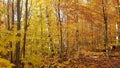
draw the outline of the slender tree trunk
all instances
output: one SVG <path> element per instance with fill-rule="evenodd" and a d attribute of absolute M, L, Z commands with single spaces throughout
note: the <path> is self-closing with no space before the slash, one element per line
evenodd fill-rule
<path fill-rule="evenodd" d="M 10 16 L 11 18 L 10 13 L 10 5 L 12 1 L 11 0 L 7 0 L 7 14 L 8 12 L 7 17 L 7 28 L 10 32 L 12 29 L 11 25 L 10 27 L 11 20 Z M 11 63 L 13 63 L 13 54 L 11 48 L 12 50 L 12 41 L 9 41 L 10 49 L 11 51 L 9 53 Z M 13 6 L 13 3 L 12 4 Z M 13 7 L 12 8 L 13 10 Z M 12 19 L 13 19 L 13 18 L 12 17 Z M 13 20 L 12 21 L 13 23 Z"/>
<path fill-rule="evenodd" d="M 76 16 L 76 35 L 75 36 L 76 40 L 76 44 L 78 52 L 78 56 L 79 58 L 79 53 L 80 49 L 79 44 L 79 38 L 78 40 L 79 36 L 79 29 L 78 31 L 79 27 L 78 29 L 79 25 L 78 18 L 78 13 Z"/>
<path fill-rule="evenodd" d="M 7 14 L 8 12 L 7 17 L 7 29 L 10 30 L 10 0 L 7 0 Z"/>
<path fill-rule="evenodd" d="M 67 57 L 68 52 L 67 54 L 68 50 L 68 24 L 67 17 L 66 15 L 66 19 L 65 24 L 66 22 L 65 27 L 65 43 L 64 41 L 66 55 Z"/>
<path fill-rule="evenodd" d="M 17 31 L 20 31 L 21 29 L 21 22 L 20 24 L 21 16 L 20 5 L 20 1 L 22 0 L 17 0 Z M 16 57 L 15 64 L 16 64 L 15 68 L 19 68 L 20 58 L 20 40 L 16 42 Z M 17 37 L 19 37 L 20 39 L 21 34 L 19 33 L 17 33 Z"/>
<path fill-rule="evenodd" d="M 117 0 L 117 10 L 116 8 L 118 16 L 117 19 L 118 17 L 116 24 L 116 44 L 117 46 L 120 42 L 120 0 Z"/>
<path fill-rule="evenodd" d="M 60 0 L 58 0 L 58 16 L 59 28 L 59 34 L 60 32 L 59 37 L 59 43 L 60 49 L 59 47 L 60 58 L 63 58 L 62 54 L 63 52 L 63 46 L 62 41 L 63 43 L 62 39 L 63 41 L 62 34 L 62 24 L 61 20 L 60 7 Z"/>
<path fill-rule="evenodd" d="M 10 31 L 10 0 L 7 0 L 7 27 L 6 25 L 7 29 L 8 30 Z M 12 52 L 11 54 L 12 51 L 9 52 L 10 60 L 12 63 Z M 10 49 L 12 48 L 12 43 L 13 42 L 9 41 Z"/>
<path fill-rule="evenodd" d="M 65 30 L 63 34 L 64 41 L 63 42 L 63 47 L 62 47 L 64 51 L 63 57 L 64 55 L 64 60 L 66 60 L 68 55 L 67 51 L 68 53 L 68 18 L 67 20 L 68 16 L 66 12 L 67 10 L 66 8 L 65 10 L 61 10 L 65 13 L 63 14 L 62 15 L 62 22 L 65 23 L 65 29 L 63 30 Z M 68 1 L 69 0 L 65 0 L 64 3 L 65 7 L 67 5 Z"/>
<path fill-rule="evenodd" d="M 11 30 L 13 30 L 14 26 L 14 0 L 12 0 L 12 21 Z M 12 64 L 13 62 L 13 52 L 11 49 L 10 54 L 10 60 Z M 10 48 L 12 49 L 13 45 L 11 41 L 10 44 Z"/>
<path fill-rule="evenodd" d="M 105 56 L 106 55 L 108 57 L 109 57 L 109 53 L 107 47 L 106 49 L 108 41 L 107 32 L 107 24 L 108 26 L 107 19 L 106 10 L 105 3 L 106 5 L 106 0 L 102 0 L 102 6 L 103 8 L 102 9 L 104 21 L 104 45 L 106 52 Z"/>
<path fill-rule="evenodd" d="M 13 30 L 14 26 L 14 0 L 12 0 L 12 25 L 11 30 Z"/>
<path fill-rule="evenodd" d="M 24 28 L 24 32 L 23 45 L 23 58 L 25 58 L 25 54 L 26 50 L 25 48 L 26 44 L 26 35 L 28 24 L 28 0 L 26 0 L 25 9 L 25 19 Z"/>
<path fill-rule="evenodd" d="M 22 17 L 22 13 L 24 5 L 23 6 L 24 0 L 21 0 L 20 3 L 20 7 L 21 5 L 20 10 L 20 21 Z M 26 10 L 26 9 L 25 8 L 25 10 Z"/>

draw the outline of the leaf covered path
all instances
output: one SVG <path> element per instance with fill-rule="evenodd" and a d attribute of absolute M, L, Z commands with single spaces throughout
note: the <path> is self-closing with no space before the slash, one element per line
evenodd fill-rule
<path fill-rule="evenodd" d="M 88 57 L 84 57 L 84 58 L 79 59 L 78 63 L 79 61 L 78 65 L 79 63 L 78 68 L 120 68 L 120 57 L 116 57 L 106 58 L 101 57 L 97 58 Z"/>

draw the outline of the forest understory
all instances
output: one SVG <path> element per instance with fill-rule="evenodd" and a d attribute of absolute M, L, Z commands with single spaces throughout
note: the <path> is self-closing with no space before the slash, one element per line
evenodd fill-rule
<path fill-rule="evenodd" d="M 0 68 L 120 68 L 120 0 L 0 0 Z"/>

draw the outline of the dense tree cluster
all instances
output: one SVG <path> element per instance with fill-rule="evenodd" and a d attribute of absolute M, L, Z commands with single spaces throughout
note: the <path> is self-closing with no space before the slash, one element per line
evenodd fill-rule
<path fill-rule="evenodd" d="M 17 68 L 33 68 L 56 67 L 62 67 L 66 66 L 68 62 L 72 63 L 70 59 L 77 58 L 81 58 L 82 56 L 91 55 L 95 55 L 105 57 L 111 57 L 112 54 L 113 56 L 112 50 L 116 50 L 114 55 L 120 56 L 120 4 L 120 0 L 0 0 L 0 53 L 0 61 L 4 60 L 8 64 L 4 65 L 8 68 L 14 67 Z M 97 52 L 100 54 L 95 54 L 92 52 Z M 2 67 L 2 63 L 0 62 L 0 66 Z"/>

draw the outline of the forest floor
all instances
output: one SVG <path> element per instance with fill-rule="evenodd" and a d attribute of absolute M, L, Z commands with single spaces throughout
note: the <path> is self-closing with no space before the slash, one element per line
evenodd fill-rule
<path fill-rule="evenodd" d="M 84 55 L 83 58 L 81 55 L 81 57 L 78 61 L 78 68 L 120 68 L 120 55 L 119 57 L 120 53 L 115 51 L 110 52 L 110 57 L 108 57 L 102 56 L 106 53 L 105 52 L 101 52 L 89 51 L 83 51 Z"/>
<path fill-rule="evenodd" d="M 79 59 L 77 56 L 75 59 L 75 56 L 69 57 L 70 58 L 66 60 L 62 62 L 62 63 L 54 59 L 56 62 L 52 62 L 53 61 L 52 59 L 51 64 L 53 67 L 49 67 L 52 68 L 120 68 L 120 51 L 110 51 L 109 53 L 109 57 L 107 57 L 105 56 L 105 52 L 101 51 L 103 50 L 98 50 L 98 51 L 91 49 L 93 50 L 85 49 L 81 49 Z"/>
<path fill-rule="evenodd" d="M 98 52 L 86 51 L 81 52 L 84 54 L 80 55 L 80 57 L 75 59 L 71 59 L 70 64 L 67 65 L 67 67 L 68 68 L 120 68 L 120 56 L 117 55 L 120 53 L 116 52 L 111 52 L 113 53 L 109 56 L 111 57 L 107 57 L 103 56 L 104 52 Z M 66 68 L 66 66 L 64 67 L 62 68 Z"/>
<path fill-rule="evenodd" d="M 90 56 L 85 56 L 87 57 L 81 57 L 78 59 L 70 59 L 72 60 L 68 63 L 70 64 L 68 64 L 63 67 L 59 67 L 62 68 L 120 68 L 120 57 L 112 57 L 108 58 L 104 57 L 98 57 L 92 56 L 94 57 Z M 54 67 L 53 66 L 53 68 L 54 68 Z"/>
<path fill-rule="evenodd" d="M 78 60 L 78 68 L 120 68 L 120 57 L 112 57 L 108 58 L 102 57 L 84 57 Z"/>

